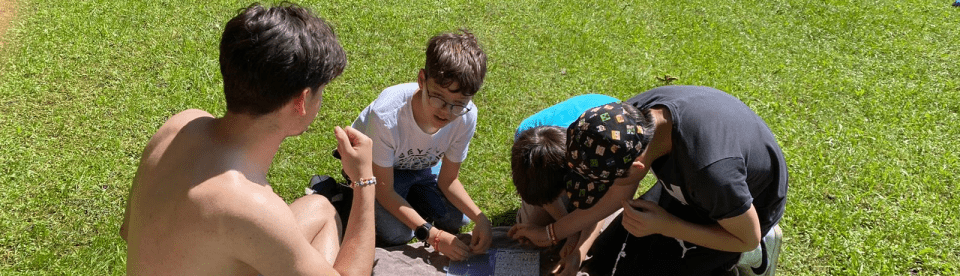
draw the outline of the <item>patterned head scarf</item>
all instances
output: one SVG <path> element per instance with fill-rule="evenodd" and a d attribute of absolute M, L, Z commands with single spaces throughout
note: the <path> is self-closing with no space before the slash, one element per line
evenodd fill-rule
<path fill-rule="evenodd" d="M 605 194 L 616 178 L 624 176 L 633 162 L 639 155 L 643 147 L 642 140 L 643 128 L 623 110 L 623 103 L 612 103 L 589 109 L 568 127 L 566 159 L 571 170 L 564 179 L 571 204 L 580 209 L 587 209 L 597 202 Z"/>

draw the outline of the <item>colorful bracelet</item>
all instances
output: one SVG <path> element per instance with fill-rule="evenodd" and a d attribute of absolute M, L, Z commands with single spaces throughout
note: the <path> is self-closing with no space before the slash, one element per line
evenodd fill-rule
<path fill-rule="evenodd" d="M 437 253 L 441 252 L 440 251 L 439 246 L 439 241 L 440 235 L 444 232 L 438 232 L 434 239 L 434 246 Z"/>
<path fill-rule="evenodd" d="M 548 236 L 552 244 L 554 244 L 554 245 L 558 243 L 558 241 L 555 230 L 554 229 L 554 224 L 552 223 L 547 226 L 548 234 Z"/>
<path fill-rule="evenodd" d="M 549 226 L 553 224 L 548 224 L 550 225 L 545 226 L 545 230 L 547 234 L 548 240 L 551 242 L 553 242 L 554 239 L 552 230 L 553 229 Z"/>
<path fill-rule="evenodd" d="M 351 188 L 357 187 L 361 187 L 370 185 L 374 185 L 378 182 L 376 182 L 376 177 L 372 177 L 369 179 L 360 179 L 356 182 L 352 183 Z"/>

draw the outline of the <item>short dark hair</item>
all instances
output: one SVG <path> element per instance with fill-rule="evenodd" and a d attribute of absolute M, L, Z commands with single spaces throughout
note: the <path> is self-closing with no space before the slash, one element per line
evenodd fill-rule
<path fill-rule="evenodd" d="M 541 206 L 554 201 L 565 188 L 563 178 L 569 170 L 566 165 L 565 157 L 566 147 L 566 132 L 563 128 L 555 126 L 538 126 L 521 132 L 518 139 L 513 143 L 511 161 L 513 182 L 522 200 L 529 204 Z"/>
<path fill-rule="evenodd" d="M 625 113 L 633 118 L 638 125 L 643 130 L 640 136 L 642 145 L 640 152 L 643 152 L 652 140 L 655 133 L 655 122 L 652 116 L 649 108 L 641 110 L 632 104 L 624 104 L 623 106 Z"/>
<path fill-rule="evenodd" d="M 458 89 L 450 92 L 460 93 L 466 96 L 472 96 L 479 91 L 485 77 L 486 69 L 486 56 L 474 35 L 465 29 L 460 29 L 460 33 L 445 33 L 434 36 L 429 40 L 426 52 L 426 61 L 424 70 L 428 79 L 432 78 L 441 86 L 446 87 L 455 82 L 459 85 Z"/>
<path fill-rule="evenodd" d="M 268 9 L 256 3 L 242 10 L 226 24 L 220 44 L 220 69 L 223 76 L 226 105 L 229 112 L 258 116 L 275 111 L 307 87 L 314 93 L 323 93 L 318 89 L 341 74 L 347 63 L 346 55 L 333 30 L 324 20 L 313 15 L 308 9 L 289 3 L 284 3 Z"/>

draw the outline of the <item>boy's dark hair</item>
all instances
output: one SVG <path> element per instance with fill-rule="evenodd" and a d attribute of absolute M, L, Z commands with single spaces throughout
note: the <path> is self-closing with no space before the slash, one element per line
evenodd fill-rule
<path fill-rule="evenodd" d="M 333 30 L 324 20 L 313 15 L 309 10 L 290 3 L 286 3 L 267 9 L 255 3 L 240 12 L 226 24 L 220 44 L 220 67 L 224 82 L 224 91 L 228 112 L 258 116 L 275 111 L 305 88 L 310 88 L 312 93 L 320 93 L 319 88 L 328 83 L 341 74 L 347 63 L 346 55 Z"/>
<path fill-rule="evenodd" d="M 529 204 L 540 206 L 553 202 L 565 188 L 563 179 L 569 170 L 566 165 L 565 159 L 566 145 L 566 133 L 563 128 L 552 126 L 539 126 L 521 132 L 518 138 L 513 145 L 512 150 L 511 162 L 513 182 L 522 200 Z"/>
<path fill-rule="evenodd" d="M 458 83 L 459 89 L 450 92 L 460 93 L 466 96 L 472 96 L 479 91 L 485 77 L 486 69 L 486 56 L 480 47 L 474 35 L 465 29 L 461 29 L 462 34 L 456 33 L 446 33 L 435 36 L 429 40 L 426 52 L 426 61 L 424 69 L 427 79 L 433 78 L 438 85 L 447 87 L 454 82 Z"/>
<path fill-rule="evenodd" d="M 624 109 L 625 113 L 633 118 L 636 122 L 643 130 L 641 135 L 641 139 L 643 146 L 641 149 L 641 152 L 646 149 L 653 137 L 655 133 L 655 122 L 652 116 L 649 108 L 641 110 L 631 104 L 624 104 Z"/>

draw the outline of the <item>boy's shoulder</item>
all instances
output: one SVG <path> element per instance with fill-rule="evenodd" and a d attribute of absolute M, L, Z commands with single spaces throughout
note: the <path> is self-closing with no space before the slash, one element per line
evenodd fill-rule
<path fill-rule="evenodd" d="M 414 82 L 415 83 L 405 83 L 392 86 L 385 88 L 378 96 L 368 107 L 370 109 L 378 114 L 391 113 L 395 113 L 402 107 L 410 102 L 410 100 L 419 88 L 418 84 Z"/>

